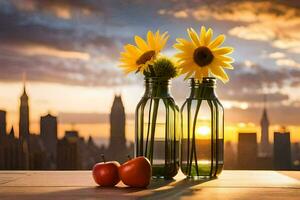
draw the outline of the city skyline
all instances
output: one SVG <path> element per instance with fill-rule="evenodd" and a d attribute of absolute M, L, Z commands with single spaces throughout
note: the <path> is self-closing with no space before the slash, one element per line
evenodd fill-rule
<path fill-rule="evenodd" d="M 300 59 L 299 55 L 300 49 L 300 7 L 297 1 L 266 0 L 262 1 L 250 1 L 219 0 L 213 2 L 205 0 L 188 0 L 184 1 L 170 0 L 162 2 L 155 0 L 149 5 L 144 1 L 125 1 L 120 4 L 113 1 L 80 1 L 47 1 L 43 3 L 36 0 L 21 1 L 1 0 L 0 5 L 0 67 L 0 108 L 7 111 L 9 126 L 14 125 L 15 131 L 18 132 L 18 104 L 22 86 L 21 79 L 23 73 L 27 74 L 27 86 L 31 107 L 31 132 L 39 133 L 39 117 L 49 112 L 57 116 L 59 121 L 58 136 L 62 137 L 65 130 L 71 128 L 73 124 L 87 139 L 89 135 L 106 138 L 109 136 L 109 110 L 115 94 L 121 94 L 126 110 L 127 117 L 126 136 L 132 141 L 134 137 L 134 112 L 138 101 L 143 93 L 143 78 L 133 75 L 125 76 L 118 66 L 118 58 L 124 44 L 133 42 L 134 34 L 145 38 L 148 30 L 169 31 L 170 38 L 162 54 L 173 56 L 175 51 L 172 47 L 177 37 L 186 37 L 186 29 L 192 27 L 198 31 L 201 26 L 212 27 L 215 35 L 223 33 L 227 36 L 224 45 L 234 46 L 235 69 L 227 71 L 231 80 L 226 84 L 217 81 L 217 94 L 225 109 L 226 139 L 238 142 L 238 132 L 257 132 L 260 139 L 260 120 L 264 105 L 264 96 L 269 97 L 267 106 L 270 123 L 270 131 L 274 132 L 285 126 L 291 133 L 292 142 L 300 141 L 300 123 L 299 119 L 300 107 Z M 180 77 L 172 81 L 172 94 L 180 108 L 189 90 L 187 81 Z M 148 7 L 142 13 L 141 7 Z M 225 8 L 218 12 L 220 6 Z M 274 139 L 271 134 L 269 140 Z"/>
<path fill-rule="evenodd" d="M 7 132 L 7 127 L 6 111 L 0 110 L 0 169 L 13 170 L 21 169 L 24 170 L 74 170 L 91 169 L 93 165 L 101 159 L 100 155 L 105 155 L 105 157 L 122 162 L 126 161 L 128 157 L 133 157 L 133 142 L 127 141 L 125 133 L 125 124 L 126 118 L 123 104 L 121 96 L 116 95 L 110 113 L 110 137 L 109 146 L 95 144 L 94 140 L 90 135 L 87 141 L 81 136 L 78 130 L 72 129 L 66 130 L 62 138 L 57 137 L 58 124 L 57 117 L 50 114 L 45 115 L 40 117 L 40 129 L 39 134 L 32 134 L 30 131 L 30 107 L 29 100 L 30 98 L 27 94 L 26 83 L 24 80 L 23 85 L 23 91 L 20 97 L 19 112 L 19 137 L 16 137 L 13 126 L 10 132 Z"/>
<path fill-rule="evenodd" d="M 270 147 L 266 147 L 267 145 L 266 141 L 272 143 L 273 139 L 273 135 L 269 133 L 271 133 L 282 130 L 291 132 L 291 143 L 300 142 L 299 134 L 298 133 L 297 128 L 291 130 L 283 126 L 277 125 L 273 126 L 269 119 L 267 107 L 266 96 L 264 99 L 264 106 L 260 113 L 257 116 L 259 123 L 256 127 L 254 123 L 240 123 L 236 125 L 240 128 L 236 128 L 233 126 L 225 126 L 225 141 L 231 141 L 237 144 L 238 140 L 238 133 L 246 133 L 253 132 L 257 133 L 257 140 L 264 144 L 263 146 L 270 150 Z M 91 136 L 96 139 L 96 144 L 100 146 L 102 145 L 109 146 L 110 129 L 110 125 L 109 114 L 98 113 L 94 112 L 95 113 L 90 113 L 91 117 L 86 119 L 84 124 L 77 124 L 72 121 L 68 123 L 63 122 L 63 123 L 59 121 L 60 116 L 54 115 L 58 117 L 58 138 L 64 137 L 65 131 L 70 130 L 77 130 L 80 134 L 82 136 L 87 139 Z M 125 114 L 127 118 L 125 125 L 127 141 L 134 142 L 134 114 L 130 113 L 131 114 Z M 17 106 L 18 110 L 22 105 L 21 104 L 23 99 L 25 98 L 24 104 L 31 107 L 30 101 L 31 97 L 27 93 L 27 82 L 23 79 L 21 92 L 19 104 L 20 107 Z M 40 126 L 40 116 L 46 116 L 50 114 L 55 114 L 48 111 L 49 112 L 40 115 L 37 122 L 33 122 L 29 119 L 30 126 L 29 127 L 29 133 L 34 134 L 40 134 L 41 127 Z M 20 120 L 16 120 L 18 121 L 12 125 L 8 116 L 10 114 L 4 109 L 0 109 L 5 111 L 7 120 L 6 131 L 8 134 L 10 129 L 14 127 L 15 136 L 19 138 L 19 132 Z M 62 117 L 62 121 L 74 119 L 73 115 L 68 116 L 67 112 L 66 117 Z M 21 111 L 19 109 L 18 113 L 18 119 L 20 116 Z M 261 136 L 262 132 L 265 135 L 264 140 Z M 78 117 L 82 117 L 80 113 L 77 113 Z M 114 100 L 118 95 L 114 94 Z M 33 109 L 29 109 L 30 114 Z M 31 125 L 35 125 L 33 129 Z M 93 128 L 97 125 L 97 129 Z M 110 103 L 112 104 L 115 102 L 113 101 Z M 81 126 L 87 126 L 83 128 Z M 106 134 L 100 134 L 104 132 Z M 264 127 L 263 129 L 260 127 Z M 265 150 L 261 150 L 264 152 Z"/>
<path fill-rule="evenodd" d="M 123 162 L 127 160 L 126 155 L 133 157 L 134 143 L 126 138 L 125 130 L 126 122 L 125 108 L 120 95 L 115 95 L 111 108 L 109 118 L 110 128 L 108 145 L 96 144 L 90 135 L 87 140 L 83 138 L 79 131 L 73 128 L 65 130 L 63 138 L 57 138 L 58 122 L 57 117 L 49 114 L 40 117 L 40 130 L 38 135 L 35 135 L 30 132 L 30 123 L 29 119 L 30 113 L 30 106 L 29 102 L 30 96 L 27 95 L 26 82 L 23 80 L 23 89 L 20 97 L 19 110 L 19 133 L 20 137 L 16 138 L 15 132 L 13 126 L 8 133 L 7 128 L 6 111 L 0 110 L 0 155 L 1 153 L 0 166 L 1 169 L 32 169 L 71 170 L 90 169 L 96 161 L 100 159 L 100 155 L 104 155 L 111 159 Z M 238 132 L 238 143 L 234 146 L 230 141 L 226 141 L 225 148 L 225 158 L 226 162 L 225 169 L 265 169 L 298 170 L 300 154 L 299 147 L 299 142 L 291 142 L 291 133 L 284 128 L 278 131 L 270 132 L 268 112 L 266 106 L 264 106 L 260 122 L 262 136 L 259 141 L 257 132 Z M 274 135 L 273 142 L 270 142 L 269 135 Z"/>

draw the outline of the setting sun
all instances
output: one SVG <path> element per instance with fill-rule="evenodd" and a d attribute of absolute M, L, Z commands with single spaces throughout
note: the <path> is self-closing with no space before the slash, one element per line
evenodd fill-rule
<path fill-rule="evenodd" d="M 207 126 L 201 126 L 197 128 L 196 133 L 198 136 L 208 136 L 210 132 L 210 128 Z"/>

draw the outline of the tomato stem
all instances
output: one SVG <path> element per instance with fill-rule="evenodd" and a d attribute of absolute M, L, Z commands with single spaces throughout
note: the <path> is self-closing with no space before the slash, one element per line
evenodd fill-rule
<path fill-rule="evenodd" d="M 106 162 L 105 159 L 105 158 L 104 154 L 101 154 L 101 158 L 104 163 Z"/>
<path fill-rule="evenodd" d="M 127 155 L 129 161 L 130 160 L 132 159 L 130 155 Z"/>

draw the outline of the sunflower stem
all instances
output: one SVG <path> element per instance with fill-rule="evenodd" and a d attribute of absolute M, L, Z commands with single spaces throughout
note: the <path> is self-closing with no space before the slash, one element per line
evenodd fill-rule
<path fill-rule="evenodd" d="M 169 104 L 167 100 L 168 99 L 163 99 L 164 104 L 166 109 L 166 114 L 165 118 L 166 116 L 165 122 L 166 120 L 165 131 L 165 167 L 164 174 L 166 175 L 168 172 L 168 168 L 169 164 L 168 159 L 169 161 L 169 153 L 168 148 L 169 144 L 168 143 L 169 131 L 168 127 L 169 127 L 168 121 L 169 123 Z"/>
<path fill-rule="evenodd" d="M 197 94 L 195 94 L 199 97 L 197 103 L 195 114 L 193 122 L 193 126 L 192 133 L 193 134 L 192 139 L 192 149 L 190 157 L 190 171 L 189 175 L 191 173 L 193 157 L 194 156 L 195 161 L 195 165 L 197 176 L 199 176 L 198 162 L 197 158 L 196 145 L 196 134 L 195 136 L 196 129 L 197 119 L 199 112 L 200 107 L 202 102 L 202 98 L 205 93 L 205 88 L 201 88 L 201 87 L 197 90 Z"/>
<path fill-rule="evenodd" d="M 151 117 L 152 105 L 152 101 L 153 101 L 151 97 L 150 99 L 150 103 L 148 117 L 147 133 L 146 143 L 145 146 L 146 144 L 145 150 L 145 154 L 143 155 L 147 155 L 148 153 L 148 147 L 149 137 L 150 129 Z"/>
<path fill-rule="evenodd" d="M 156 122 L 158 112 L 159 102 L 159 98 L 156 97 L 160 94 L 160 85 L 155 86 L 153 89 L 155 95 L 153 101 L 154 101 L 153 112 L 152 118 L 151 121 L 151 129 L 150 152 L 150 160 L 151 164 L 153 163 L 153 159 L 154 143 L 155 136 Z"/>

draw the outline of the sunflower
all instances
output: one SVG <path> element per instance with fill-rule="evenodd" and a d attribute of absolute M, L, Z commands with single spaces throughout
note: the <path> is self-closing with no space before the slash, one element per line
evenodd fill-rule
<path fill-rule="evenodd" d="M 181 51 L 181 52 L 175 55 L 178 59 L 180 71 L 181 74 L 186 74 L 186 79 L 192 76 L 196 79 L 201 81 L 203 77 L 207 77 L 210 73 L 219 78 L 224 82 L 227 82 L 229 79 L 226 73 L 223 68 L 232 69 L 234 68 L 231 64 L 235 60 L 227 55 L 233 52 L 233 48 L 229 47 L 220 47 L 225 39 L 225 35 L 219 35 L 212 41 L 213 31 L 210 27 L 206 32 L 206 28 L 202 25 L 199 36 L 193 28 L 187 29 L 187 31 L 191 41 L 180 38 L 176 39 L 177 43 L 173 47 L 177 49 Z"/>
<path fill-rule="evenodd" d="M 138 36 L 134 37 L 136 45 L 128 44 L 124 46 L 124 52 L 121 53 L 120 63 L 121 61 L 120 67 L 124 69 L 125 73 L 136 72 L 141 72 L 148 71 L 149 70 L 149 66 L 153 65 L 154 62 L 156 58 L 160 52 L 164 47 L 169 37 L 169 36 L 166 31 L 161 35 L 159 31 L 159 30 L 155 33 L 151 32 L 153 31 L 148 31 L 147 36 L 147 41 Z"/>

